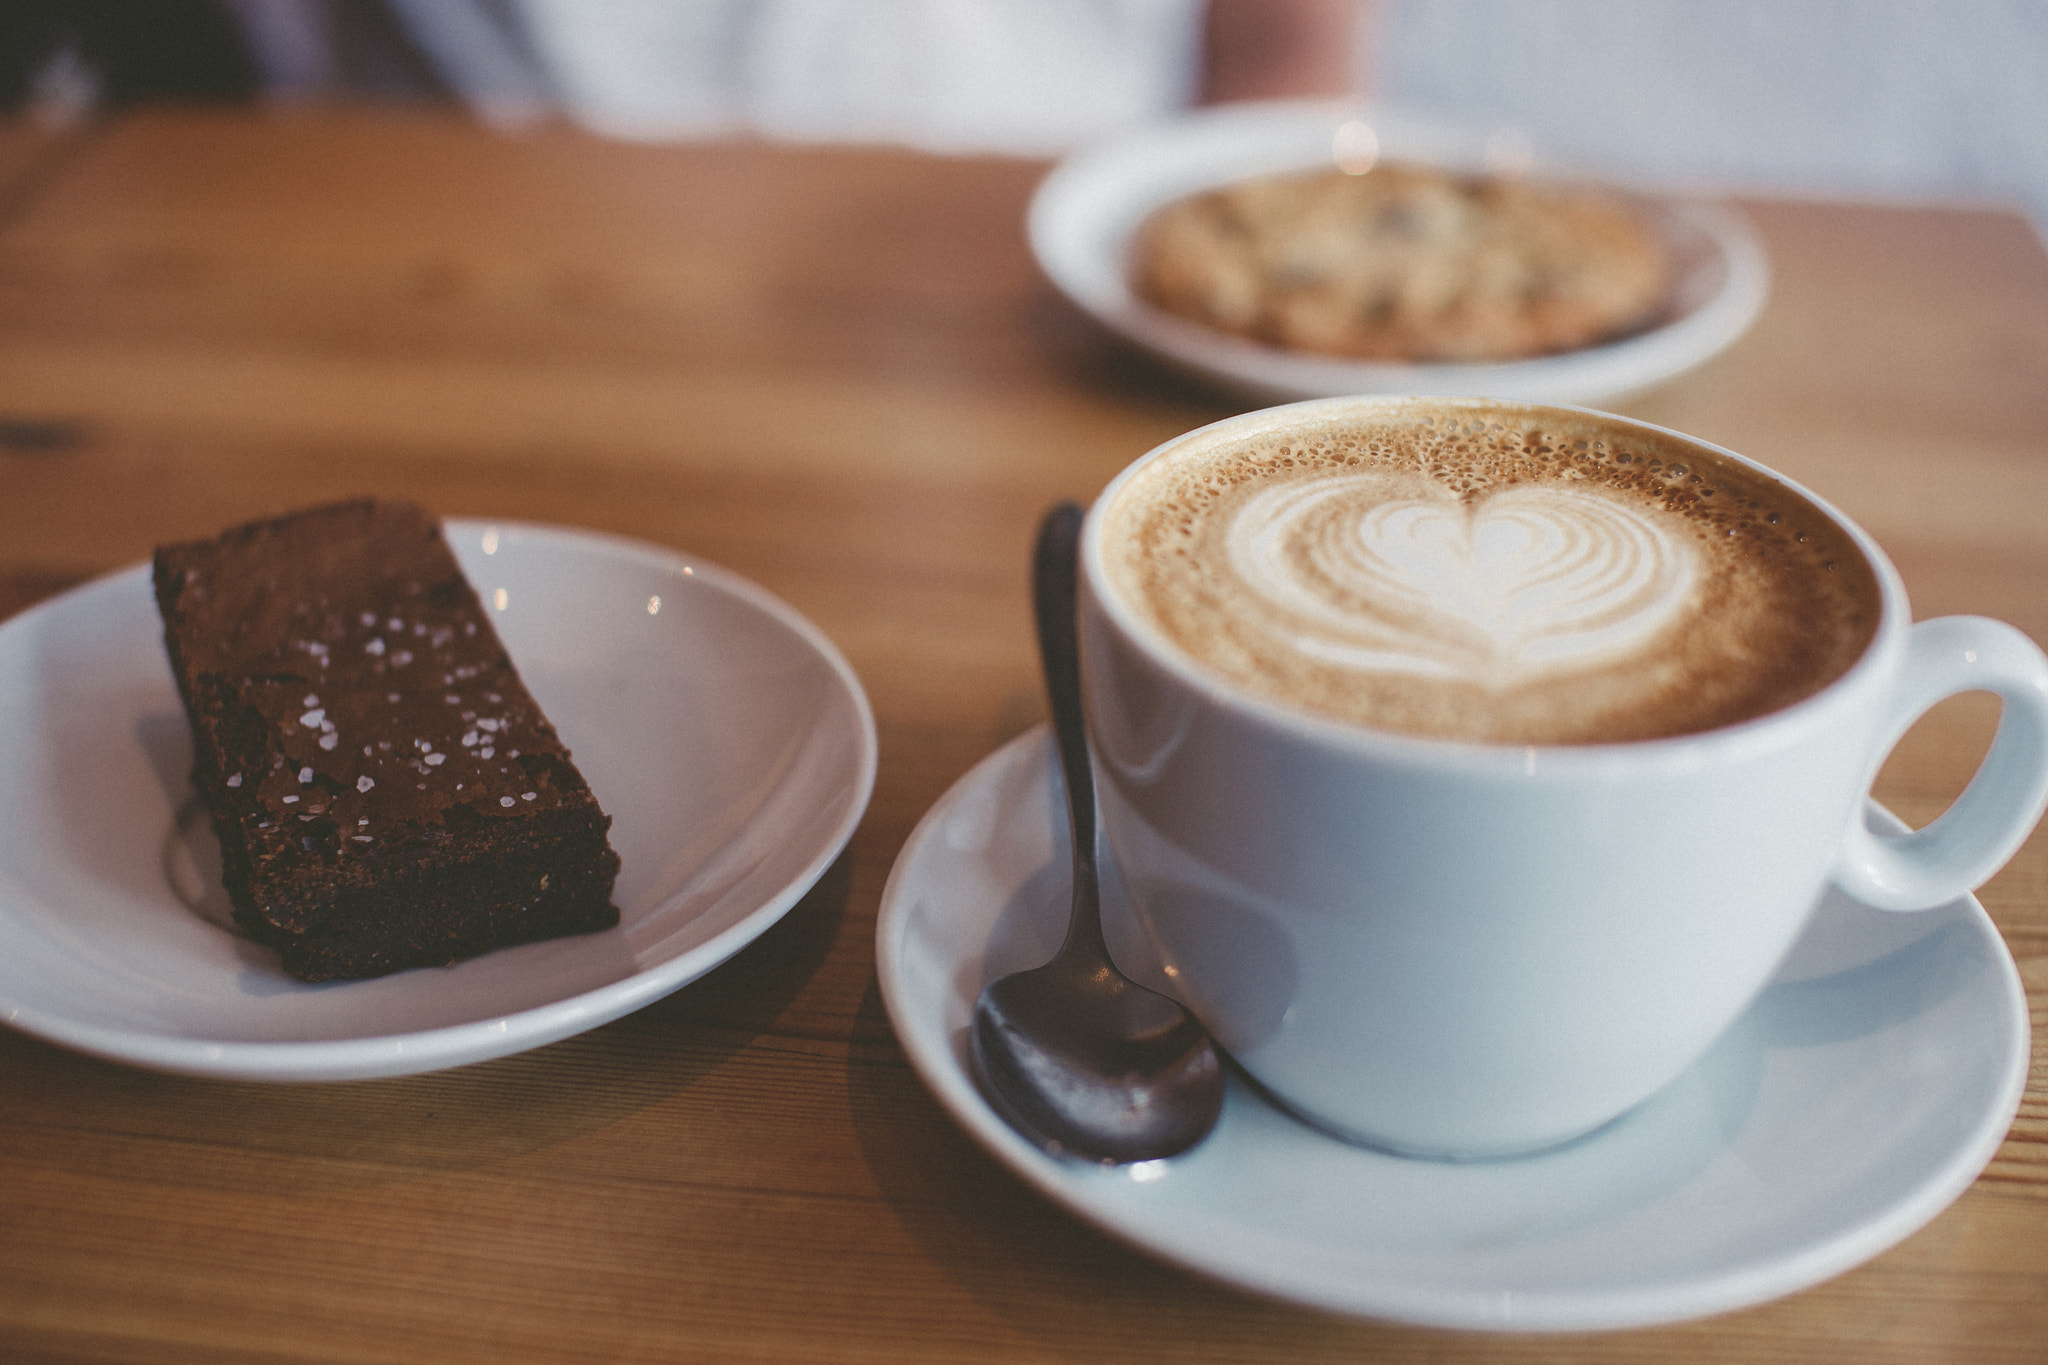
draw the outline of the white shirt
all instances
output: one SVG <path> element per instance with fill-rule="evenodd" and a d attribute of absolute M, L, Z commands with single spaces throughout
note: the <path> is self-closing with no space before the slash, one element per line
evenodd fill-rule
<path fill-rule="evenodd" d="M 595 130 L 626 138 L 659 139 L 745 132 L 804 140 L 904 143 L 939 150 L 1051 153 L 1186 104 L 1193 93 L 1201 0 L 776 0 L 513 0 L 543 69 L 572 116 Z"/>

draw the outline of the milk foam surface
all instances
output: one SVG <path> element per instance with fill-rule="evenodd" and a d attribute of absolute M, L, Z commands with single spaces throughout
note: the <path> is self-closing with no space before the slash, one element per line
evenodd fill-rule
<path fill-rule="evenodd" d="M 1140 471 L 1105 510 L 1113 592 L 1196 664 L 1271 700 L 1378 728 L 1499 743 L 1583 743 L 1692 732 L 1766 713 L 1816 691 L 1857 659 L 1875 631 L 1879 598 L 1875 576 L 1841 528 L 1773 479 L 1692 445 L 1554 410 L 1444 406 L 1182 446 Z"/>

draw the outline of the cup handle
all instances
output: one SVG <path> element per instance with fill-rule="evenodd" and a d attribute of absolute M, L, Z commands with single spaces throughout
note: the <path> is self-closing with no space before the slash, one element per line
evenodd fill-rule
<path fill-rule="evenodd" d="M 1834 872 L 1834 881 L 1855 898 L 1881 910 L 1910 911 L 1934 907 L 1967 893 L 1991 877 L 2021 846 L 2048 805 L 2048 658 L 2023 632 L 1988 618 L 1956 616 L 1923 621 L 1912 628 L 1907 656 L 1892 698 L 1879 753 L 1886 754 L 1920 716 L 1945 697 L 1972 690 L 1990 691 L 2002 700 L 2000 719 L 1991 746 L 1968 786 L 1945 813 L 1925 828 L 1900 835 L 1876 835 L 1866 827 L 1860 807 L 1853 817 Z"/>

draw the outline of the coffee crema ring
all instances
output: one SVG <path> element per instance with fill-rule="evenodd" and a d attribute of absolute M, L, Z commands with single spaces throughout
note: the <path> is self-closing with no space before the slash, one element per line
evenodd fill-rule
<path fill-rule="evenodd" d="M 1763 715 L 1814 693 L 1853 664 L 1873 637 L 1880 609 L 1877 578 L 1846 530 L 1772 476 L 1678 438 L 1644 430 L 1622 433 L 1595 415 L 1501 403 L 1476 420 L 1454 399 L 1437 411 L 1402 408 L 1317 427 L 1287 428 L 1170 450 L 1125 482 L 1104 510 L 1111 591 L 1193 665 L 1250 694 L 1330 719 L 1409 734 L 1511 744 L 1616 742 L 1696 732 Z"/>

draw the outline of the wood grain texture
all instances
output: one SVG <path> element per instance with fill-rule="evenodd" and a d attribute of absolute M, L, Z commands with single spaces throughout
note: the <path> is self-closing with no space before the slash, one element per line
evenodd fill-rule
<path fill-rule="evenodd" d="M 1042 717 L 1024 593 L 1028 537 L 1046 502 L 1089 495 L 1157 440 L 1235 410 L 1130 356 L 1059 305 L 1029 263 L 1020 216 L 1043 165 L 870 150 L 606 145 L 559 129 L 504 136 L 431 114 L 138 114 L 92 137 L 0 222 L 0 612 L 239 519 L 361 489 L 415 497 L 444 513 L 562 521 L 685 548 L 769 586 L 839 642 L 870 689 L 883 737 L 876 799 L 845 857 L 781 925 L 708 978 L 618 1023 L 528 1054 L 440 1075 L 319 1087 L 248 1086 L 135 1072 L 0 1031 L 0 1359 L 75 1361 L 1250 1361 L 1543 1362 L 2038 1361 L 2048 1354 L 2048 1060 L 2038 1059 L 2021 1118 L 1983 1180 L 1929 1227 L 1870 1264 L 1786 1301 L 1673 1329 L 1552 1339 L 1411 1331 L 1272 1305 L 1159 1266 L 1060 1214 L 979 1153 L 927 1096 L 891 1037 L 874 979 L 873 927 L 884 878 L 915 821 L 974 761 Z M 1756 330 L 1727 354 L 1625 409 L 1758 456 L 1844 506 L 1893 551 L 1921 613 L 1986 612 L 2048 637 L 2048 259 L 2020 219 L 1993 212 L 1754 204 L 1777 269 L 1774 296 Z M 1887 765 L 1879 795 L 1918 820 L 1953 796 L 1989 736 L 1990 712 L 1967 697 L 1938 709 Z M 2048 1001 L 2048 837 L 2038 835 L 1982 895 L 2020 961 L 2041 1030 Z M 0 181 L 20 142 L 0 135 Z"/>
<path fill-rule="evenodd" d="M 35 199 L 41 188 L 87 143 L 94 129 L 83 125 L 59 127 L 28 120 L 0 121 L 0 222 L 4 222 Z"/>

